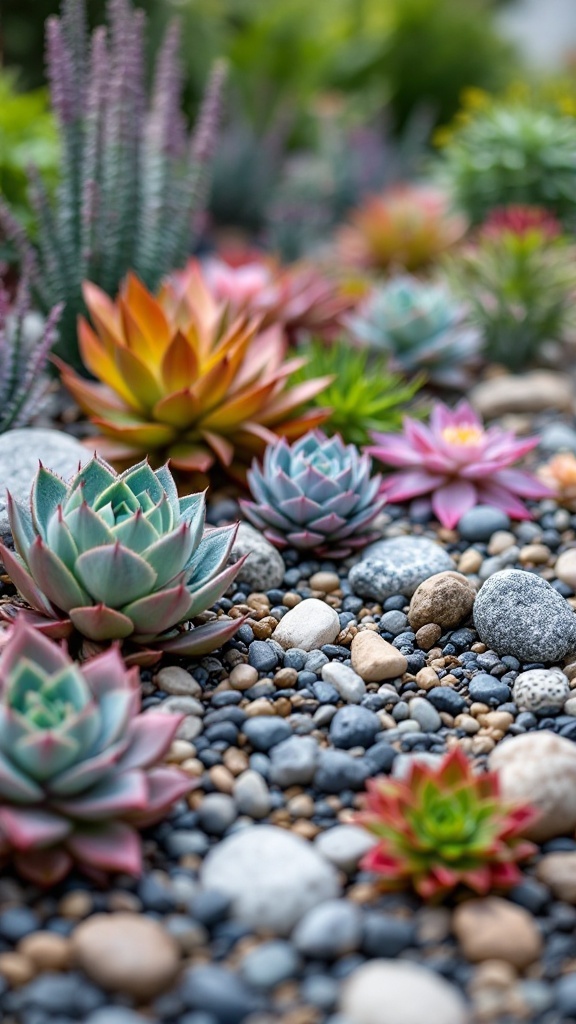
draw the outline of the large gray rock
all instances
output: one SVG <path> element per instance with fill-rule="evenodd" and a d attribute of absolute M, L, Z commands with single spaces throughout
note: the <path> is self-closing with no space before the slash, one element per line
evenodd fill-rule
<path fill-rule="evenodd" d="M 432 540 L 421 537 L 397 537 L 378 541 L 366 548 L 362 560 L 350 570 L 349 581 L 352 588 L 358 595 L 382 602 L 394 594 L 403 594 L 409 598 L 423 581 L 433 575 L 455 568 L 453 561 L 446 551 Z"/>
<path fill-rule="evenodd" d="M 39 428 L 23 428 L 9 431 L 0 436 L 0 534 L 10 530 L 6 506 L 6 490 L 9 490 L 13 497 L 26 501 L 30 494 L 31 486 L 40 462 L 66 480 L 77 471 L 79 463 L 84 464 L 92 457 L 91 451 L 73 437 L 61 431 Z"/>
<path fill-rule="evenodd" d="M 491 576 L 483 585 L 476 599 L 473 615 L 476 628 L 482 642 L 499 654 L 511 655 L 525 662 L 557 662 L 576 650 L 576 617 L 570 605 L 549 583 L 531 572 L 515 569 L 506 569 Z"/>
<path fill-rule="evenodd" d="M 250 587 L 252 591 L 261 592 L 276 588 L 281 585 L 285 571 L 285 565 L 281 555 L 273 545 L 257 530 L 245 522 L 240 522 L 238 531 L 231 554 L 231 560 L 235 561 L 244 555 L 249 554 L 236 579 L 236 583 L 243 583 Z"/>
<path fill-rule="evenodd" d="M 309 843 L 295 834 L 271 825 L 259 825 L 246 828 L 220 842 L 207 856 L 202 867 L 201 882 L 205 888 L 223 892 L 231 899 L 233 916 L 258 932 L 267 932 L 282 936 L 288 935 L 306 912 L 320 903 L 339 896 L 341 888 L 336 868 Z"/>

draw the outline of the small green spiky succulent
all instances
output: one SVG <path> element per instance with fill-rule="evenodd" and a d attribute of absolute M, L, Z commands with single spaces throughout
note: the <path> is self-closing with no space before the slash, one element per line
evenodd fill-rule
<path fill-rule="evenodd" d="M 334 378 L 313 400 L 315 405 L 331 408 L 330 416 L 322 426 L 327 433 L 338 433 L 346 443 L 361 447 L 370 443 L 372 432 L 392 431 L 401 427 L 406 408 L 424 382 L 424 375 L 419 375 L 410 380 L 390 370 L 386 356 L 340 342 L 329 344 L 314 340 L 302 350 L 308 361 L 304 370 L 298 371 L 297 377 L 302 383 L 311 377 Z"/>
<path fill-rule="evenodd" d="M 478 329 L 469 322 L 467 306 L 455 298 L 443 284 L 430 283 L 409 275 L 399 275 L 372 290 L 353 313 L 344 319 L 356 342 L 389 353 L 391 367 L 405 372 L 424 371 L 428 379 L 444 386 L 461 386 L 465 368 L 472 362 L 479 348 L 480 336 Z"/>
<path fill-rule="evenodd" d="M 368 781 L 365 808 L 355 820 L 375 836 L 375 844 L 364 857 L 361 866 L 366 870 L 377 873 L 384 889 L 411 887 L 424 899 L 435 898 L 463 885 L 482 895 L 488 894 L 492 888 L 510 888 L 522 878 L 516 864 L 534 854 L 536 847 L 523 838 L 524 830 L 539 816 L 533 806 L 506 804 L 500 796 L 498 776 L 494 773 L 476 774 L 461 749 L 456 747 L 444 757 L 436 769 L 414 761 L 406 779 L 376 779 Z"/>
<path fill-rule="evenodd" d="M 243 559 L 227 567 L 236 532 L 236 525 L 204 531 L 205 497 L 200 493 L 178 498 L 175 482 L 167 466 L 153 471 L 146 460 L 119 474 L 96 454 L 68 483 L 41 465 L 35 478 L 29 507 L 8 495 L 8 510 L 16 552 L 1 547 L 4 565 L 18 591 L 35 611 L 27 616 L 53 636 L 66 636 L 74 630 L 92 642 L 127 640 L 138 647 L 189 655 L 206 654 L 232 636 L 242 620 L 219 619 L 185 631 L 176 628 L 202 613 L 221 597 L 240 569 Z"/>
<path fill-rule="evenodd" d="M 64 649 L 18 618 L 0 660 L 0 861 L 11 861 L 21 875 L 36 884 L 51 885 L 61 879 L 74 865 L 97 877 L 109 872 L 140 873 L 142 854 L 138 829 L 161 819 L 170 805 L 192 788 L 192 781 L 176 767 L 157 765 L 168 750 L 182 716 L 155 712 L 140 713 L 140 689 L 137 669 L 126 670 L 117 646 L 80 665 L 74 663 Z"/>
<path fill-rule="evenodd" d="M 283 439 L 266 449 L 262 467 L 255 460 L 248 474 L 248 482 L 254 501 L 242 501 L 241 506 L 248 519 L 279 549 L 289 546 L 334 558 L 341 558 L 362 547 L 378 535 L 368 529 L 386 501 L 379 493 L 381 476 L 371 476 L 372 464 L 369 456 L 360 454 L 354 445 L 345 445 L 339 436 L 328 438 L 320 430 L 310 432 L 290 445 Z"/>

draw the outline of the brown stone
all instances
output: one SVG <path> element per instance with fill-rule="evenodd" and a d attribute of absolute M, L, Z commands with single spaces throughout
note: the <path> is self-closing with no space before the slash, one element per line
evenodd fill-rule
<path fill-rule="evenodd" d="M 18 952 L 34 964 L 38 971 L 58 971 L 67 969 L 71 962 L 71 942 L 69 938 L 50 931 L 38 931 L 25 936 L 18 944 Z"/>
<path fill-rule="evenodd" d="M 377 682 L 402 676 L 407 669 L 407 659 L 393 646 L 372 630 L 364 630 L 357 633 L 351 643 L 351 663 L 353 670 L 359 674 L 365 682 Z"/>
<path fill-rule="evenodd" d="M 576 852 L 565 851 L 548 854 L 542 857 L 537 866 L 536 876 L 550 888 L 556 897 L 569 903 L 576 905 Z"/>
<path fill-rule="evenodd" d="M 96 914 L 80 924 L 72 934 L 72 948 L 74 961 L 94 982 L 104 988 L 129 994 L 139 1003 L 146 1003 L 167 989 L 174 982 L 180 966 L 180 955 L 178 945 L 172 936 L 156 921 L 143 915 L 121 913 L 117 914 Z"/>
<path fill-rule="evenodd" d="M 495 959 L 505 961 L 520 969 L 526 968 L 538 958 L 542 949 L 542 939 L 531 915 L 528 911 L 499 897 L 490 896 L 485 898 L 468 900 L 455 909 L 452 920 L 452 929 L 466 958 L 474 962 Z"/>
<path fill-rule="evenodd" d="M 434 623 L 446 629 L 455 628 L 470 615 L 475 600 L 476 592 L 469 580 L 463 575 L 454 571 L 445 571 L 431 576 L 420 584 L 412 596 L 410 603 L 408 617 L 414 631 L 427 624 Z"/>
<path fill-rule="evenodd" d="M 336 590 L 340 587 L 340 579 L 336 573 L 319 571 L 311 576 L 309 582 L 311 588 L 328 594 Z"/>
<path fill-rule="evenodd" d="M 31 980 L 36 974 L 36 968 L 32 961 L 18 952 L 5 952 L 0 954 L 0 975 L 4 977 L 9 986 L 14 988 L 25 984 Z"/>
<path fill-rule="evenodd" d="M 421 649 L 428 652 L 437 642 L 440 638 L 443 631 L 440 625 L 433 623 L 427 623 L 419 628 L 416 632 L 416 642 Z"/>
<path fill-rule="evenodd" d="M 254 667 L 247 664 L 240 664 L 235 667 L 230 674 L 229 679 L 230 685 L 237 690 L 244 690 L 248 689 L 256 683 L 258 679 L 258 672 Z"/>

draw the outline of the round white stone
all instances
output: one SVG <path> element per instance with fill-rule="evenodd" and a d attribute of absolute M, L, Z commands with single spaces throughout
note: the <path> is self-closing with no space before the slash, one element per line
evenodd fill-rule
<path fill-rule="evenodd" d="M 560 712 L 571 693 L 569 681 L 559 667 L 549 669 L 531 669 L 519 674 L 515 681 L 513 688 L 513 698 L 519 711 L 538 712 Z"/>
<path fill-rule="evenodd" d="M 202 867 L 201 882 L 205 888 L 221 891 L 231 899 L 233 913 L 235 917 L 258 932 L 266 932 L 278 935 L 288 935 L 304 914 L 314 906 L 340 895 L 340 883 L 336 869 L 308 841 L 283 829 L 269 825 L 248 827 L 220 842 L 207 856 Z"/>
<path fill-rule="evenodd" d="M 340 631 L 340 622 L 339 617 L 335 610 L 323 601 L 315 598 L 308 598 L 288 611 L 283 617 L 274 631 L 272 638 L 285 649 L 296 647 L 308 652 L 334 642 Z"/>
<path fill-rule="evenodd" d="M 359 861 L 369 849 L 377 843 L 377 838 L 361 827 L 350 824 L 336 825 L 336 826 L 318 834 L 314 844 L 321 854 L 337 867 L 348 873 L 354 872 L 358 866 Z"/>
<path fill-rule="evenodd" d="M 540 817 L 526 829 L 527 836 L 539 842 L 559 836 L 570 835 L 576 827 L 576 744 L 547 730 L 542 730 L 515 736 L 498 745 L 489 757 L 489 768 L 499 773 L 502 796 L 505 801 L 533 804 L 540 812 Z"/>
<path fill-rule="evenodd" d="M 373 960 L 356 969 L 343 984 L 340 1009 L 348 1024 L 468 1024 L 470 1016 L 467 1006 L 460 992 L 451 984 L 427 968 L 413 963 L 399 961 Z"/>

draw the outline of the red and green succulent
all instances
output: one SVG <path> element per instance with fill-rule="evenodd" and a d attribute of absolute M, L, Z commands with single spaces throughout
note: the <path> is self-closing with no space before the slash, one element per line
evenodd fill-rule
<path fill-rule="evenodd" d="M 126 669 L 116 646 L 80 666 L 72 661 L 65 649 L 18 619 L 0 660 L 0 859 L 12 863 L 21 875 L 37 884 L 50 885 L 64 877 L 74 865 L 93 875 L 120 872 L 140 874 L 142 855 L 138 830 L 162 818 L 171 804 L 188 792 L 193 783 L 177 768 L 158 764 L 167 751 L 182 717 L 153 711 L 141 715 L 138 669 Z"/>
<path fill-rule="evenodd" d="M 412 888 L 424 899 L 436 898 L 462 885 L 481 895 L 513 886 L 521 878 L 517 863 L 532 856 L 537 847 L 523 838 L 523 832 L 538 814 L 530 805 L 512 805 L 503 802 L 500 796 L 498 776 L 494 773 L 476 774 L 461 749 L 457 747 L 445 756 L 436 769 L 413 761 L 406 779 L 376 779 L 368 781 L 365 808 L 355 819 L 378 839 L 363 859 L 362 868 L 377 873 L 385 890 Z"/>

